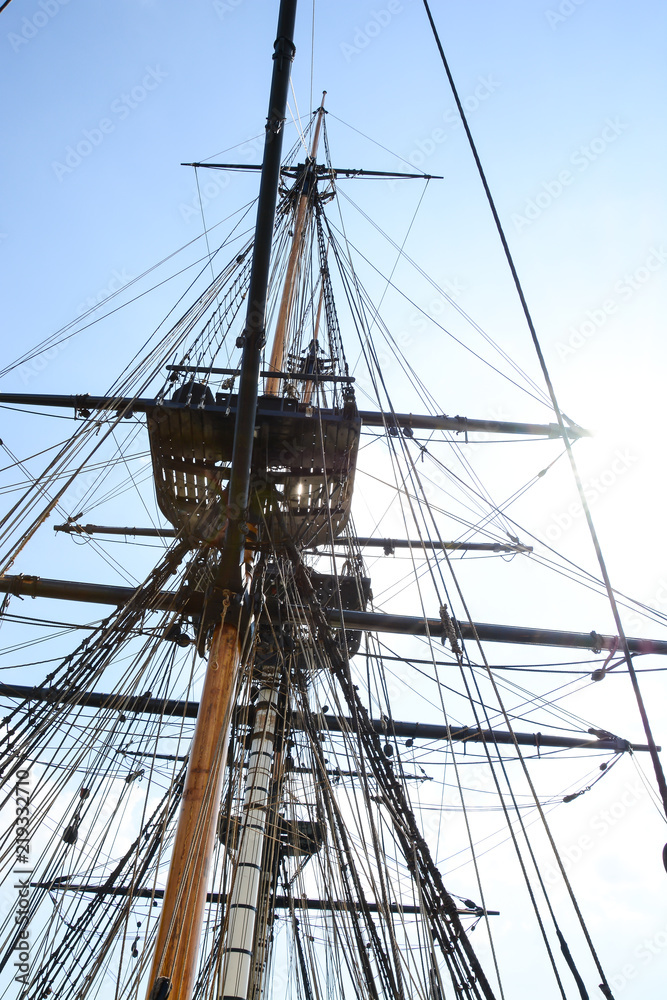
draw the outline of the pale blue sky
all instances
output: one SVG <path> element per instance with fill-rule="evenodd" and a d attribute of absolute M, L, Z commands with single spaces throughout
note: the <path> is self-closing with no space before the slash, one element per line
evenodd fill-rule
<path fill-rule="evenodd" d="M 509 238 L 563 407 L 577 421 L 599 432 L 579 449 L 584 479 L 604 473 L 620 453 L 628 466 L 593 510 L 618 587 L 657 607 L 666 593 L 664 389 L 667 222 L 664 201 L 667 7 L 657 0 L 433 0 L 432 7 Z M 226 152 L 224 158 L 258 161 L 258 148 L 246 144 L 263 131 L 277 4 L 268 0 L 14 0 L 0 17 L 3 165 L 0 260 L 3 299 L 2 366 L 77 316 L 89 300 L 102 297 L 202 232 L 193 172 L 180 163 Z M 453 104 L 420 0 L 316 2 L 313 89 L 315 107 L 326 89 L 329 138 L 335 163 L 402 170 L 402 157 L 446 179 L 429 185 L 405 249 L 442 284 L 460 287 L 459 303 L 537 378 L 537 365 L 461 129 L 451 116 Z M 83 334 L 43 364 L 14 371 L 3 380 L 3 391 L 104 392 L 122 362 L 156 326 L 187 284 L 181 277 L 127 311 Z M 510 419 L 551 419 L 535 402 L 491 378 L 433 329 L 410 347 L 445 412 Z M 566 607 L 538 576 L 520 606 L 507 573 L 491 568 L 479 595 L 480 617 L 528 616 L 533 624 L 587 630 L 609 627 L 600 607 L 584 598 Z M 402 244 L 423 190 L 421 183 L 341 182 L 341 189 Z M 538 535 L 553 528 L 573 497 L 564 467 L 517 512 Z M 205 216 L 208 227 L 255 196 L 256 178 L 200 174 L 207 188 Z M 63 562 L 83 577 L 116 580 L 104 565 L 75 561 L 61 537 L 42 553 L 29 548 L 18 570 L 64 576 Z M 301 0 L 293 80 L 299 114 L 308 114 L 311 98 L 311 4 Z M 351 233 L 386 275 L 395 264 L 395 252 L 350 211 Z M 581 866 L 584 892 L 594 908 L 604 867 L 612 868 L 622 848 L 610 838 L 597 844 L 602 860 Z M 640 734 L 633 710 L 599 686 L 585 708 Z M 2 413 L 0 435 L 20 455 L 35 450 L 31 425 Z M 626 896 L 644 900 L 646 914 L 655 912 L 658 890 L 643 872 L 617 876 L 629 880 Z M 556 539 L 568 556 L 593 565 L 581 522 Z M 663 976 L 656 961 L 623 1000 L 657 1000 Z M 519 472 L 478 453 L 473 457 L 497 478 L 497 496 L 510 495 Z M 421 308 L 433 312 L 434 293 L 401 264 L 396 273 Z M 416 330 L 413 308 L 391 296 L 386 300 L 395 335 Z M 633 946 L 658 918 L 643 915 L 639 905 L 631 915 L 629 962 Z M 660 674 L 649 689 L 656 707 L 666 702 Z M 660 742 L 667 743 L 667 718 L 658 712 Z M 203 253 L 198 244 L 183 259 Z"/>

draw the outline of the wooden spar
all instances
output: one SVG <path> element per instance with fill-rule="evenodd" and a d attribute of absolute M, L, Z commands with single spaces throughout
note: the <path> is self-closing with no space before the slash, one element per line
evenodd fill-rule
<path fill-rule="evenodd" d="M 324 286 L 323 282 L 321 284 L 317 312 L 315 326 L 313 334 L 313 342 L 315 353 L 317 350 L 317 345 L 321 315 L 324 299 Z M 303 401 L 306 405 L 310 404 L 314 382 L 312 381 L 307 381 L 304 388 L 303 395 Z"/>
<path fill-rule="evenodd" d="M 571 737 L 539 733 L 524 733 L 499 730 L 484 730 L 466 725 L 458 727 L 420 722 L 407 722 L 392 720 L 388 726 L 386 719 L 370 719 L 371 726 L 378 733 L 398 738 L 407 737 L 413 740 L 442 740 L 475 743 L 483 742 L 510 745 L 516 744 L 536 748 L 542 747 L 599 751 L 611 750 L 617 753 L 628 751 L 645 752 L 649 750 L 648 745 L 632 743 L 612 734 L 604 734 L 604 730 L 588 730 L 597 738 L 588 740 L 585 736 Z M 75 695 L 62 690 L 0 683 L 0 698 L 57 704 L 61 707 L 82 706 L 110 711 L 139 713 L 185 719 L 197 718 L 199 704 L 194 702 L 97 692 L 81 692 Z M 312 717 L 318 729 L 328 732 L 355 732 L 357 724 L 352 717 L 313 713 Z M 294 729 L 304 729 L 304 716 L 298 713 L 287 716 L 287 724 Z M 155 898 L 163 898 L 163 890 L 155 890 Z M 436 660 L 436 665 L 452 665 Z M 292 765 L 290 771 L 299 771 Z M 248 720 L 253 719 L 250 711 Z"/>
<path fill-rule="evenodd" d="M 272 898 L 273 909 L 300 909 L 304 910 L 349 912 L 355 910 L 359 912 L 382 913 L 388 912 L 398 914 L 419 915 L 424 913 L 424 907 L 420 905 L 398 903 L 380 904 L 371 901 L 357 902 L 349 900 L 322 899 L 274 894 Z M 31 887 L 47 889 L 51 892 L 76 892 L 115 897 L 127 897 L 150 899 L 163 898 L 162 891 L 143 887 L 130 887 L 124 886 L 107 888 L 106 886 L 73 883 L 69 882 L 59 883 L 51 881 L 40 883 L 31 883 Z M 500 915 L 500 911 L 485 910 L 480 907 L 458 907 L 456 913 L 463 916 Z M 227 901 L 226 895 L 216 892 L 210 892 L 207 899 L 210 904 L 224 906 Z"/>
<path fill-rule="evenodd" d="M 170 997 L 174 1000 L 187 1000 L 191 997 L 196 973 L 199 941 L 208 887 L 208 877 L 212 855 L 229 739 L 236 676 L 240 656 L 237 626 L 221 622 L 214 632 L 189 761 L 171 862 L 164 897 L 150 979 L 150 988 L 163 976 L 171 983 Z"/>
<path fill-rule="evenodd" d="M 293 236 L 278 316 L 269 367 L 269 371 L 282 372 L 285 337 L 293 303 L 298 274 L 298 263 L 302 248 L 303 235 L 311 192 L 312 174 L 309 168 L 314 163 L 317 153 L 324 110 L 325 91 L 322 97 L 322 105 L 319 107 L 311 149 L 305 170 L 295 218 Z M 266 395 L 278 395 L 279 378 L 269 377 L 266 386 Z"/>
<path fill-rule="evenodd" d="M 272 235 L 275 218 L 283 132 L 291 65 L 295 50 L 293 40 L 297 0 L 281 0 L 269 103 L 245 328 L 242 336 L 243 354 L 228 495 L 227 518 L 216 589 L 224 598 L 222 619 L 214 630 L 167 883 L 148 991 L 148 1000 L 190 1000 L 195 983 L 209 869 L 213 853 L 235 689 L 237 685 L 240 657 L 238 601 L 226 620 L 232 598 L 242 595 L 240 562 L 249 531 L 246 523 L 258 390 L 258 378 L 264 333 Z"/>
<path fill-rule="evenodd" d="M 456 627 L 462 638 L 492 642 L 580 649 L 591 651 L 604 650 L 616 652 L 618 644 L 617 636 L 601 634 L 594 631 L 586 633 L 518 626 L 509 626 L 457 620 Z M 129 587 L 82 583 L 20 575 L 0 576 L 0 593 L 9 593 L 14 595 L 78 601 L 83 603 L 122 605 L 136 598 L 137 590 Z M 331 626 L 408 635 L 428 636 L 441 638 L 443 634 L 442 619 L 395 615 L 348 610 L 341 614 L 340 609 L 325 608 L 325 616 Z M 176 590 L 157 593 L 145 610 L 153 612 L 178 609 L 184 614 L 200 614 L 203 608 L 202 593 L 190 593 L 185 600 Z M 627 638 L 631 653 L 644 655 L 648 654 L 667 655 L 667 641 L 650 638 Z"/>

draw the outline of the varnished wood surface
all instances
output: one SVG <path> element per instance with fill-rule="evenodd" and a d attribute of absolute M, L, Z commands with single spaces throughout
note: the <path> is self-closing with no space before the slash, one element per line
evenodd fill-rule
<path fill-rule="evenodd" d="M 173 982 L 169 1000 L 187 1000 L 191 997 L 197 966 L 199 944 L 223 778 L 225 769 L 235 681 L 239 658 L 239 642 L 237 630 L 233 625 L 223 624 L 216 629 L 213 637 L 192 747 L 162 910 L 148 992 L 158 976 L 165 976 Z"/>

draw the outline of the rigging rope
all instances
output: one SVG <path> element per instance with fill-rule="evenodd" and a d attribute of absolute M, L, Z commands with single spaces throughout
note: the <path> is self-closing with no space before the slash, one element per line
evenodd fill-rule
<path fill-rule="evenodd" d="M 427 0 L 423 0 L 425 9 L 466 134 L 494 220 L 517 292 L 560 429 L 587 524 L 618 633 L 648 744 L 657 782 L 666 816 L 667 812 L 667 782 L 658 753 L 621 619 L 620 614 L 586 496 L 565 425 L 566 418 L 560 408 L 532 318 L 495 203 L 448 63 Z"/>

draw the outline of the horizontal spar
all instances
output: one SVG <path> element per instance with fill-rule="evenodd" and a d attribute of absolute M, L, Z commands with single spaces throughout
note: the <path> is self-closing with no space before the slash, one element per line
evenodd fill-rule
<path fill-rule="evenodd" d="M 51 579 L 21 574 L 20 575 L 0 577 L 0 593 L 7 593 L 17 596 L 25 596 L 67 600 L 85 603 L 124 606 L 136 595 L 141 592 L 129 587 L 104 585 Z M 187 599 L 182 593 L 171 591 L 161 591 L 145 610 L 158 611 L 184 609 Z M 201 594 L 198 601 L 191 599 L 187 606 L 189 612 L 200 611 L 203 603 Z"/>
<path fill-rule="evenodd" d="M 508 544 L 497 542 L 461 542 L 455 541 L 392 539 L 361 536 L 352 536 L 334 539 L 333 546 L 349 548 L 357 546 L 361 548 L 371 547 L 384 549 L 384 555 L 392 555 L 395 549 L 433 550 L 472 551 L 478 551 L 498 553 L 533 553 L 533 547 L 518 543 Z M 326 548 L 326 545 L 320 545 L 314 551 Z"/>
<path fill-rule="evenodd" d="M 561 433 L 557 424 L 539 424 L 476 419 L 459 416 L 433 415 L 371 411 L 360 411 L 359 415 L 366 426 L 409 428 L 413 430 L 448 430 L 460 433 L 491 433 L 515 435 L 544 436 L 551 438 L 561 438 Z M 149 412 L 158 407 L 177 409 L 188 409 L 183 404 L 170 400 L 145 398 L 94 396 L 86 394 L 73 395 L 12 393 L 1 393 L 0 403 L 27 406 L 40 406 L 73 409 L 83 415 L 89 411 L 98 410 L 120 413 L 128 417 L 135 413 Z M 572 425 L 567 431 L 570 438 L 575 439 L 589 434 L 586 430 Z M 204 409 L 227 414 L 229 405 L 227 399 L 224 405 L 207 405 Z M 259 396 L 258 409 L 261 414 L 263 397 Z M 236 408 L 232 404 L 231 413 Z M 192 409 L 199 409 L 197 404 Z"/>
<path fill-rule="evenodd" d="M 66 883 L 58 880 L 51 882 L 31 883 L 31 887 L 47 889 L 51 891 L 69 891 L 109 896 L 131 896 L 139 898 L 161 900 L 164 896 L 164 890 L 157 888 L 130 887 L 124 886 L 115 887 L 100 885 Z M 297 909 L 346 912 L 353 910 L 362 911 L 361 904 L 337 900 L 315 899 L 299 896 L 290 897 L 282 895 L 271 896 L 271 905 L 277 909 Z M 387 908 L 391 913 L 416 915 L 425 912 L 422 907 L 412 904 L 390 903 Z M 480 907 L 456 909 L 458 914 L 475 916 L 488 915 L 499 915 L 499 911 L 485 910 Z M 210 891 L 205 899 L 208 904 L 225 905 L 228 895 Z M 385 912 L 385 907 L 373 902 L 364 902 L 363 908 L 371 912 Z"/>
<path fill-rule="evenodd" d="M 591 750 L 613 750 L 620 753 L 626 750 L 648 751 L 648 745 L 634 745 L 612 734 L 605 734 L 593 740 L 582 737 L 568 737 L 538 733 L 521 733 L 499 730 L 481 730 L 475 727 L 454 727 L 438 724 L 403 722 L 392 720 L 371 720 L 371 724 L 376 732 L 387 737 L 397 737 L 415 739 L 514 745 L 515 741 L 518 745 L 536 748 L 582 749 Z M 333 731 L 346 731 L 353 726 L 353 719 L 328 716 L 316 716 L 323 721 L 322 729 Z"/>
<path fill-rule="evenodd" d="M 416 414 L 368 411 L 359 411 L 363 426 L 379 426 L 409 428 L 413 430 L 448 430 L 460 433 L 498 433 L 514 435 L 545 436 L 552 438 L 562 438 L 559 426 L 553 423 L 545 424 L 476 419 L 459 416 L 437 415 L 420 415 Z M 582 428 L 574 425 L 567 428 L 568 436 L 573 440 L 590 434 Z"/>
<path fill-rule="evenodd" d="M 477 637 L 482 641 L 582 649 L 592 651 L 616 651 L 619 640 L 614 636 L 554 630 L 480 623 L 460 622 L 455 623 L 464 639 L 473 640 Z M 22 575 L 0 577 L 0 593 L 9 593 L 15 595 L 72 600 L 96 604 L 124 605 L 141 592 L 132 588 L 66 581 Z M 429 619 L 360 611 L 344 611 L 345 628 L 407 635 L 443 637 L 443 624 L 440 618 Z M 164 591 L 154 597 L 146 611 L 178 610 L 184 614 L 201 613 L 204 596 L 201 592 L 184 590 L 180 592 Z M 630 653 L 667 655 L 667 641 L 641 638 L 627 638 Z M 326 616 L 331 625 L 341 627 L 343 622 L 339 609 L 324 608 Z"/>
<path fill-rule="evenodd" d="M 449 727 L 439 724 L 404 722 L 393 720 L 371 720 L 372 727 L 380 735 L 421 740 L 439 740 L 478 743 L 482 742 L 509 745 L 515 744 L 536 748 L 551 748 L 622 752 L 628 750 L 639 752 L 649 750 L 647 745 L 633 744 L 612 734 L 595 731 L 596 739 L 534 733 L 518 733 L 500 730 L 482 730 L 472 727 Z M 0 683 L 0 697 L 123 712 L 196 719 L 199 706 L 198 702 L 98 692 L 67 692 L 57 689 Z M 338 732 L 354 732 L 354 719 L 314 713 L 308 722 L 313 722 L 319 731 Z M 287 721 L 292 729 L 304 729 L 305 719 L 300 713 L 293 713 Z M 252 726 L 253 712 L 251 708 L 243 718 L 244 725 Z"/>
<path fill-rule="evenodd" d="M 455 625 L 464 639 L 471 640 L 478 638 L 482 641 L 575 648 L 598 652 L 602 650 L 615 651 L 618 646 L 618 638 L 611 636 L 600 635 L 595 632 L 585 633 L 523 627 L 457 621 Z M 409 635 L 443 637 L 443 625 L 441 620 L 358 611 L 344 611 L 344 623 L 346 628 Z M 652 653 L 667 655 L 667 641 L 637 638 L 628 638 L 629 652 L 640 654 Z M 324 609 L 330 625 L 341 626 L 343 621 L 339 609 Z"/>
<path fill-rule="evenodd" d="M 392 555 L 395 549 L 471 551 L 477 551 L 497 553 L 532 553 L 533 547 L 518 543 L 508 544 L 497 542 L 470 542 L 396 539 L 351 536 L 346 538 L 335 539 L 333 545 L 337 547 L 368 547 L 383 548 L 385 555 Z M 174 528 L 155 528 L 94 525 L 71 522 L 54 526 L 54 531 L 72 534 L 104 534 L 118 536 L 153 537 L 176 537 L 179 532 Z M 329 545 L 321 545 L 309 551 L 320 554 L 321 550 L 326 550 Z M 249 544 L 248 548 L 257 548 L 261 546 Z"/>
<path fill-rule="evenodd" d="M 72 534 L 102 534 L 124 536 L 163 538 L 175 538 L 179 532 L 174 528 L 150 528 L 138 527 L 106 526 L 90 524 L 81 525 L 77 523 L 71 522 L 54 526 L 54 531 Z"/>
<path fill-rule="evenodd" d="M 415 173 L 376 171 L 359 168 L 334 168 L 324 164 L 312 164 L 315 173 L 326 180 L 333 178 L 353 179 L 361 177 L 366 177 L 383 179 L 390 178 L 427 180 L 444 179 L 442 175 L 430 175 L 423 173 Z M 223 169 L 235 171 L 261 171 L 261 165 L 249 164 L 217 163 L 208 163 L 195 162 L 193 163 L 180 163 L 184 166 L 212 169 Z M 292 167 L 288 166 L 281 167 L 281 175 L 296 179 L 302 176 L 304 171 L 304 163 Z"/>

